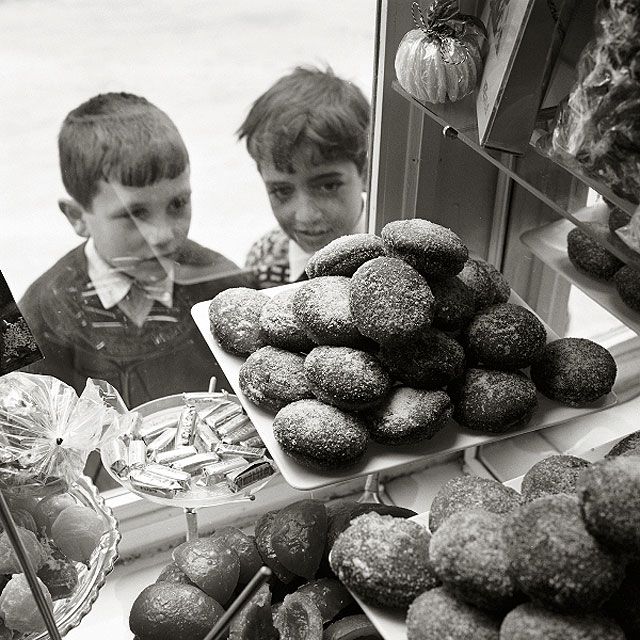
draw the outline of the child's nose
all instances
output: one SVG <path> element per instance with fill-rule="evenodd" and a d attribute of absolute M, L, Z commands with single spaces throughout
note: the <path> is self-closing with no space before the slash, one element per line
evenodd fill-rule
<path fill-rule="evenodd" d="M 168 248 L 173 243 L 176 236 L 176 232 L 175 225 L 168 223 L 158 223 L 152 227 L 147 237 L 147 242 L 157 249 L 161 249 Z"/>
<path fill-rule="evenodd" d="M 298 219 L 306 221 L 317 222 L 323 219 L 324 215 L 322 209 L 318 204 L 312 195 L 302 194 L 298 200 L 296 210 Z"/>

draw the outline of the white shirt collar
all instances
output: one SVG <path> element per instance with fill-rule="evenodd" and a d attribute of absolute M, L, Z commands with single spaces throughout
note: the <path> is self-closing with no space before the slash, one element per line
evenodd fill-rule
<path fill-rule="evenodd" d="M 310 258 L 316 252 L 307 252 L 292 239 L 289 239 L 288 248 L 289 276 L 289 282 L 296 282 L 302 275 Z M 366 233 L 366 194 L 363 194 L 363 203 L 362 214 L 359 218 L 355 226 L 350 232 L 350 234 L 361 233 Z"/>
<path fill-rule="evenodd" d="M 89 238 L 85 246 L 85 254 L 87 259 L 88 275 L 103 307 L 109 309 L 117 305 L 126 297 L 135 281 L 134 279 L 112 267 L 98 254 L 93 239 Z M 159 260 L 167 273 L 167 278 L 153 285 L 153 289 L 147 289 L 139 283 L 146 292 L 148 296 L 160 302 L 167 307 L 172 307 L 172 302 L 174 275 L 174 265 L 173 261 L 160 258 Z"/>

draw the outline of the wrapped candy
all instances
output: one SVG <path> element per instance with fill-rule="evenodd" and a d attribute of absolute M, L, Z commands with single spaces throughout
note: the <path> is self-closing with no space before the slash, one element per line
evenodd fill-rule
<path fill-rule="evenodd" d="M 63 491 L 81 475 L 89 453 L 105 441 L 130 430 L 138 418 L 136 414 L 119 414 L 105 399 L 101 386 L 110 387 L 106 383 L 89 380 L 79 398 L 74 389 L 54 377 L 16 372 L 0 377 L 0 489 L 13 493 L 32 493 L 40 496 L 52 492 Z"/>
<path fill-rule="evenodd" d="M 638 207 L 627 224 L 616 229 L 615 232 L 620 239 L 629 247 L 640 254 L 640 207 Z"/>
<path fill-rule="evenodd" d="M 483 53 L 487 36 L 486 29 L 480 20 L 473 16 L 460 13 L 458 0 L 433 0 L 424 15 L 417 2 L 411 3 L 416 28 L 405 34 L 398 47 L 394 64 L 397 78 L 403 89 L 417 99 L 431 103 L 455 102 L 473 91 L 482 73 L 483 63 Z"/>

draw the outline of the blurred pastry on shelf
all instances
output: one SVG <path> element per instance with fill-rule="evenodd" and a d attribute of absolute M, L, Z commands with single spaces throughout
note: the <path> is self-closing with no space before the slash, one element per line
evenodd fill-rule
<path fill-rule="evenodd" d="M 574 228 L 567 235 L 567 253 L 572 264 L 580 271 L 594 278 L 602 280 L 610 280 L 624 264 L 619 258 L 609 251 L 589 235 L 578 228 Z"/>
<path fill-rule="evenodd" d="M 610 230 L 615 238 L 615 231 L 620 228 L 629 224 L 631 220 L 632 215 L 624 210 L 614 206 L 609 203 L 608 224 Z"/>
<path fill-rule="evenodd" d="M 371 512 L 358 517 L 338 537 L 332 548 L 330 558 L 331 568 L 342 582 L 364 602 L 377 606 L 406 609 L 416 597 L 425 591 L 438 586 L 439 582 L 429 558 L 430 533 L 422 526 L 409 520 L 381 515 Z"/>
<path fill-rule="evenodd" d="M 508 520 L 507 516 L 478 509 L 460 511 L 450 516 L 431 537 L 429 552 L 431 561 L 438 577 L 449 591 L 460 599 L 474 606 L 493 613 L 505 613 L 525 599 L 514 578 L 509 572 L 509 560 L 504 530 Z"/>
<path fill-rule="evenodd" d="M 489 613 L 460 600 L 443 587 L 437 587 L 421 594 L 409 607 L 406 623 L 408 640 L 441 640 L 445 638 L 453 640 L 466 640 L 470 638 L 477 640 L 498 640 L 501 619 L 499 615 Z"/>
<path fill-rule="evenodd" d="M 629 455 L 610 457 L 595 463 L 581 473 L 577 482 L 577 491 L 584 521 L 589 532 L 605 547 L 616 552 L 640 559 L 640 456 Z"/>
<path fill-rule="evenodd" d="M 549 608 L 562 612 L 594 612 L 611 597 L 621 584 L 625 573 L 625 562 L 616 554 L 604 548 L 588 531 L 582 517 L 580 502 L 576 495 L 558 494 L 539 498 L 520 507 L 513 515 L 505 529 L 510 560 L 509 570 L 527 596 Z"/>
<path fill-rule="evenodd" d="M 611 448 L 611 449 L 606 455 L 606 457 L 610 457 L 632 455 L 640 456 L 640 431 L 635 432 L 630 434 L 623 438 Z"/>
<path fill-rule="evenodd" d="M 640 270 L 628 265 L 624 265 L 614 276 L 614 282 L 618 293 L 623 302 L 631 309 L 640 313 Z"/>
<path fill-rule="evenodd" d="M 575 494 L 577 480 L 582 470 L 590 466 L 590 462 L 575 456 L 562 454 L 547 457 L 533 465 L 525 474 L 522 480 L 521 491 L 523 499 L 530 501 L 546 495 L 565 494 Z"/>
<path fill-rule="evenodd" d="M 520 605 L 507 614 L 500 627 L 500 638 L 506 640 L 548 640 L 552 638 L 561 638 L 565 640 L 625 640 L 625 636 L 618 624 L 601 613 L 579 614 L 572 614 L 555 612 L 532 602 L 527 602 Z"/>
<path fill-rule="evenodd" d="M 627 640 L 631 640 L 640 637 L 640 581 L 637 579 L 640 574 L 640 562 L 629 562 L 624 580 L 616 592 L 603 607 L 603 611 L 610 616 L 621 626 L 625 633 Z"/>
<path fill-rule="evenodd" d="M 464 475 L 455 477 L 443 484 L 432 501 L 429 516 L 429 529 L 434 534 L 448 517 L 460 512 L 479 509 L 500 515 L 510 513 L 521 504 L 521 496 L 516 490 L 492 479 Z"/>

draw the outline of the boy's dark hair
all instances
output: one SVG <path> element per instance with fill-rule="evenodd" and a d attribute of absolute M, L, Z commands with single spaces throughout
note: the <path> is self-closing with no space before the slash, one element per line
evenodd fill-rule
<path fill-rule="evenodd" d="M 270 158 L 277 169 L 284 172 L 293 172 L 291 161 L 295 151 L 304 144 L 308 144 L 314 153 L 313 162 L 344 160 L 353 161 L 361 174 L 366 172 L 367 147 L 370 112 L 369 102 L 357 86 L 336 76 L 330 68 L 325 71 L 310 67 L 296 67 L 292 73 L 281 78 L 254 102 L 245 120 L 237 132 L 239 141 L 246 137 L 247 150 L 257 164 Z"/>
<path fill-rule="evenodd" d="M 99 180 L 117 181 L 126 186 L 140 187 L 150 185 L 162 179 L 171 179 L 180 175 L 189 165 L 188 153 L 176 126 L 167 115 L 144 98 L 126 93 L 108 93 L 95 96 L 70 112 L 64 120 L 58 137 L 59 159 L 63 183 L 70 196 L 86 209 L 90 208 L 97 191 Z"/>

